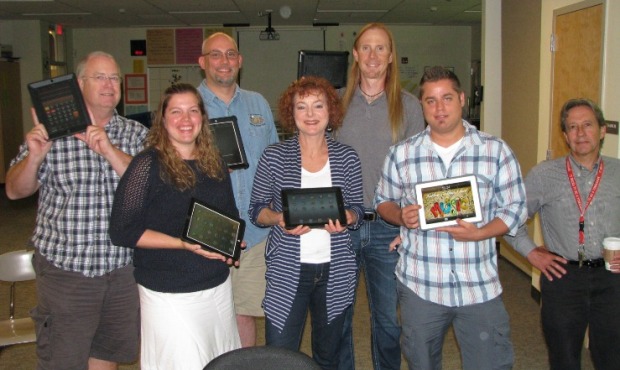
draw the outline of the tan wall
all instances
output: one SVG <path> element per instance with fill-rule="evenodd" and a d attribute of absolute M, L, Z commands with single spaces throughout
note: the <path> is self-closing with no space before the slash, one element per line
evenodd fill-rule
<path fill-rule="evenodd" d="M 539 0 L 504 0 L 502 4 L 502 72 L 503 79 L 502 86 L 503 90 L 502 99 L 502 136 L 516 153 L 525 175 L 538 161 L 536 155 L 539 100 L 539 91 L 540 49 L 538 44 L 540 39 L 540 10 L 541 6 Z"/>
<path fill-rule="evenodd" d="M 537 144 L 539 97 L 540 41 L 540 13 L 541 5 L 539 0 L 503 0 L 501 13 L 502 57 L 502 137 L 514 151 L 520 163 L 523 174 L 527 174 L 530 169 L 537 164 Z M 502 241 L 501 254 L 527 273 L 531 273 L 531 265 L 523 258 Z"/>

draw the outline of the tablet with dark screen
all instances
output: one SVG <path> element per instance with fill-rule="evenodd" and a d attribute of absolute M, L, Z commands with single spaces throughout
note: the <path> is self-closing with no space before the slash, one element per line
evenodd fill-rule
<path fill-rule="evenodd" d="M 188 213 L 182 238 L 191 243 L 198 244 L 205 249 L 220 253 L 235 260 L 239 259 L 245 224 L 244 220 L 234 216 L 229 215 L 196 199 L 192 199 Z"/>
<path fill-rule="evenodd" d="M 249 168 L 240 132 L 238 126 L 237 119 L 234 115 L 229 117 L 214 118 L 209 120 L 210 127 L 215 136 L 216 142 L 221 154 L 230 169 L 234 169 L 245 168 Z"/>
<path fill-rule="evenodd" d="M 85 131 L 87 126 L 91 124 L 90 118 L 80 89 L 75 74 L 70 74 L 28 84 L 28 88 L 39 122 L 45 126 L 50 140 L 72 135 L 76 133 Z"/>
<path fill-rule="evenodd" d="M 324 188 L 315 188 L 283 189 L 281 192 L 282 197 L 284 221 L 287 228 L 292 228 L 301 225 L 309 226 L 315 228 L 320 228 L 327 224 L 329 219 L 333 221 L 340 220 L 341 225 L 346 225 L 346 218 L 342 193 L 340 187 L 326 187 Z"/>

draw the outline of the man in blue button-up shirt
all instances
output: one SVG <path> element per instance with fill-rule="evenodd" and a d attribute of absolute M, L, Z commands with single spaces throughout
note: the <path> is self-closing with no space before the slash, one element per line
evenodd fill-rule
<path fill-rule="evenodd" d="M 265 261 L 264 257 L 265 241 L 270 228 L 258 228 L 249 221 L 248 212 L 253 181 L 259 159 L 267 146 L 278 141 L 277 132 L 269 105 L 261 94 L 241 89 L 236 82 L 243 59 L 233 38 L 223 33 L 215 33 L 204 40 L 199 63 L 206 76 L 198 89 L 203 99 L 209 118 L 236 116 L 249 165 L 247 169 L 232 170 L 231 177 L 237 207 L 246 224 L 244 239 L 248 245 L 240 258 L 240 267 L 232 271 L 233 292 L 239 333 L 243 347 L 253 346 L 256 342 L 256 330 L 255 317 L 264 315 L 261 305 L 265 291 Z"/>

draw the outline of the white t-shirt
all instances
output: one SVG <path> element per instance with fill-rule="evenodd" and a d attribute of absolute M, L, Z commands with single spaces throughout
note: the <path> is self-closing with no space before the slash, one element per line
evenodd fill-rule
<path fill-rule="evenodd" d="M 443 147 L 433 142 L 433 146 L 444 163 L 445 167 L 449 166 L 451 161 L 458 150 L 461 146 L 463 139 L 463 137 L 456 142 L 448 147 Z"/>
<path fill-rule="evenodd" d="M 331 247 L 330 234 L 323 229 L 313 229 L 308 233 L 300 236 L 300 263 L 318 264 L 330 262 L 331 258 Z M 317 172 L 309 172 L 302 167 L 301 174 L 301 188 L 331 187 L 331 172 L 328 158 L 325 166 Z"/>

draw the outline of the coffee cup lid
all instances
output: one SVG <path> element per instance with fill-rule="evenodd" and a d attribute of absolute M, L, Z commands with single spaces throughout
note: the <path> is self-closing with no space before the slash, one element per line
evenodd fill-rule
<path fill-rule="evenodd" d="M 618 237 L 608 237 L 604 239 L 603 242 L 604 247 L 612 248 L 616 249 L 620 249 L 620 238 Z"/>

